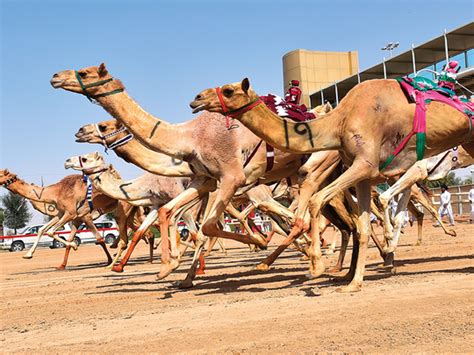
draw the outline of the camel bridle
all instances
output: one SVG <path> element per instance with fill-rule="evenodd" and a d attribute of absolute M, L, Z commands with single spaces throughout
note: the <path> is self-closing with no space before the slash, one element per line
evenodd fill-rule
<path fill-rule="evenodd" d="M 226 126 L 228 129 L 230 124 L 229 121 L 229 117 L 231 118 L 235 118 L 240 115 L 248 111 L 249 111 L 260 104 L 264 102 L 258 97 L 246 104 L 239 108 L 233 110 L 229 110 L 224 101 L 221 88 L 216 86 L 215 90 L 221 106 L 223 113 L 224 116 L 226 116 Z"/>
<path fill-rule="evenodd" d="M 15 176 L 13 177 L 8 179 L 3 183 L 0 184 L 0 186 L 4 186 L 6 188 L 13 183 L 19 179 Z"/>
<path fill-rule="evenodd" d="M 113 137 L 123 132 L 128 132 L 127 128 L 126 127 L 122 127 L 119 129 L 105 135 L 102 135 L 98 126 L 98 124 L 94 124 L 99 137 L 102 141 L 102 145 L 103 144 L 105 148 L 105 152 L 108 153 L 108 149 L 113 150 L 127 143 L 135 137 L 132 133 L 128 133 L 127 135 L 120 139 L 114 142 L 109 145 L 106 140 L 111 137 Z"/>
<path fill-rule="evenodd" d="M 112 77 L 108 79 L 98 81 L 88 84 L 84 84 L 80 75 L 78 71 L 76 69 L 75 72 L 75 76 L 82 89 L 83 93 L 87 98 L 90 102 L 95 103 L 97 98 L 104 97 L 115 94 L 120 93 L 124 91 L 124 88 L 119 88 L 105 93 L 94 95 L 89 94 L 87 90 L 88 89 L 94 87 L 102 86 L 103 85 L 113 81 L 115 79 Z"/>

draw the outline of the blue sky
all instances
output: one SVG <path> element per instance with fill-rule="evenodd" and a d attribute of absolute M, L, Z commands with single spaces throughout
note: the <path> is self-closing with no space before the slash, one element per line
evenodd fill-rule
<path fill-rule="evenodd" d="M 106 62 L 111 73 L 123 81 L 128 91 L 146 110 L 171 122 L 182 122 L 193 118 L 187 104 L 200 90 L 248 76 L 257 92 L 282 94 L 282 57 L 286 52 L 299 48 L 336 51 L 358 50 L 361 69 L 381 61 L 384 54 L 379 49 L 389 41 L 400 41 L 400 52 L 408 49 L 412 43 L 418 44 L 471 21 L 474 17 L 472 1 L 325 1 L 119 1 L 47 1 L 1 1 L 1 90 L 0 167 L 6 167 L 32 182 L 49 184 L 72 172 L 63 170 L 64 160 L 70 156 L 101 149 L 96 146 L 75 143 L 73 135 L 81 125 L 109 118 L 104 110 L 78 95 L 54 89 L 48 84 L 52 74 L 63 69 L 79 68 Z M 140 171 L 111 154 L 107 157 L 127 179 L 136 176 Z"/>

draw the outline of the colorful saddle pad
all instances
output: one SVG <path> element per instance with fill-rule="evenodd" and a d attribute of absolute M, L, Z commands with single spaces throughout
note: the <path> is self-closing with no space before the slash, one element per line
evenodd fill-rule
<path fill-rule="evenodd" d="M 468 142 L 472 139 L 473 127 L 473 122 L 474 104 L 457 96 L 453 95 L 444 88 L 440 88 L 436 83 L 429 79 L 421 77 L 410 78 L 410 77 L 396 78 L 402 89 L 410 100 L 417 105 L 416 106 L 412 132 L 405 137 L 387 161 L 380 166 L 380 170 L 385 169 L 402 150 L 406 145 L 411 137 L 416 134 L 416 144 L 417 160 L 423 159 L 424 155 L 426 139 L 426 105 L 433 101 L 441 102 L 450 106 L 465 114 L 466 114 L 469 126 Z"/>
<path fill-rule="evenodd" d="M 310 120 L 317 117 L 312 113 L 305 111 L 302 106 L 295 105 L 286 101 L 282 98 L 276 95 L 270 94 L 264 96 L 260 96 L 260 98 L 265 104 L 268 108 L 278 115 L 282 117 L 286 117 L 299 122 Z"/>

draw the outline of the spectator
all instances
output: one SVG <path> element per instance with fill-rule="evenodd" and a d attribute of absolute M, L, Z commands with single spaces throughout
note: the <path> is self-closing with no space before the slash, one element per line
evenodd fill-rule
<path fill-rule="evenodd" d="M 441 189 L 442 193 L 440 195 L 440 206 L 439 211 L 438 211 L 441 218 L 445 215 L 448 215 L 450 226 L 454 226 L 454 218 L 451 203 L 451 195 L 448 190 L 447 186 L 443 184 L 442 186 L 441 184 Z M 439 226 L 440 224 L 438 223 L 434 226 Z"/>

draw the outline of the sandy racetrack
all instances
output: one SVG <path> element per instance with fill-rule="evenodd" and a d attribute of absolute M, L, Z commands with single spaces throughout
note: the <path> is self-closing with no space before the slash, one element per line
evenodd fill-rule
<path fill-rule="evenodd" d="M 142 242 L 124 274 L 116 274 L 103 269 L 102 263 L 105 259 L 98 246 L 84 245 L 71 255 L 69 270 L 60 272 L 54 269 L 62 260 L 63 250 L 39 249 L 33 260 L 24 260 L 19 253 L 0 253 L 1 267 L 1 347 L 6 352 L 140 352 L 311 352 L 317 351 L 426 352 L 474 352 L 474 277 L 474 225 L 457 224 L 458 238 L 445 236 L 426 221 L 424 246 L 415 247 L 415 227 L 407 229 L 397 253 L 397 266 L 395 276 L 381 266 L 375 247 L 370 248 L 366 279 L 362 293 L 342 294 L 335 292 L 338 286 L 326 275 L 316 280 L 306 279 L 307 262 L 298 261 L 300 256 L 295 250 L 284 253 L 269 272 L 252 271 L 252 267 L 270 252 L 250 253 L 247 248 L 228 242 L 229 254 L 225 257 L 216 252 L 208 260 L 207 274 L 198 278 L 194 289 L 184 291 L 172 287 L 172 281 L 183 279 L 188 263 L 165 281 L 155 282 L 155 276 L 159 268 L 158 260 L 153 266 L 145 262 L 148 247 Z M 334 265 L 337 256 L 327 256 L 326 265 Z"/>

